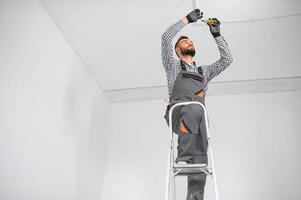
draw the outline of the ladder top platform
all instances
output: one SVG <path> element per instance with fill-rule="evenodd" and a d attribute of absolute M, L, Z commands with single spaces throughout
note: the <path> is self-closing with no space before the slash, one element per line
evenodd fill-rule
<path fill-rule="evenodd" d="M 173 166 L 175 174 L 174 172 L 175 177 L 176 176 L 181 176 L 198 175 L 210 175 L 212 174 L 207 165 L 205 164 L 174 164 Z"/>

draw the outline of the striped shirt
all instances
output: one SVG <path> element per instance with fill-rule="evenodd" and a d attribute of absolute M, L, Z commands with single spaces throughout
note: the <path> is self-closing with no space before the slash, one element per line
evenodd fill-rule
<path fill-rule="evenodd" d="M 161 53 L 163 65 L 167 76 L 168 88 L 169 97 L 171 96 L 172 90 L 176 79 L 178 74 L 181 70 L 181 61 L 173 57 L 173 50 L 172 41 L 176 35 L 185 25 L 183 21 L 179 19 L 179 21 L 173 24 L 169 27 L 167 29 L 162 35 L 162 49 Z M 222 35 L 214 38 L 216 42 L 221 56 L 217 61 L 210 65 L 203 65 L 198 67 L 194 61 L 190 64 L 189 64 L 184 61 L 183 62 L 185 65 L 187 71 L 197 72 L 202 70 L 205 77 L 206 85 L 215 77 L 221 73 L 224 70 L 233 62 L 232 58 L 231 53 L 225 40 Z M 206 93 L 207 89 L 207 85 L 204 92 Z"/>

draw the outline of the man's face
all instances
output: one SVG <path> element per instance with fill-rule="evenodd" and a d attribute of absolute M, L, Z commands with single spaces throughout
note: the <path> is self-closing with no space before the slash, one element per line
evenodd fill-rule
<path fill-rule="evenodd" d="M 189 39 L 183 38 L 185 39 L 181 39 L 178 44 L 178 48 L 179 48 L 181 53 L 183 56 L 188 55 L 192 56 L 192 58 L 195 54 L 195 48 L 192 41 Z"/>

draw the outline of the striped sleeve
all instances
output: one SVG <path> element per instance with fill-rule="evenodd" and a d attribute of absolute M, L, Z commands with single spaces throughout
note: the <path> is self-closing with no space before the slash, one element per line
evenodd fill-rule
<path fill-rule="evenodd" d="M 228 45 L 223 37 L 224 36 L 220 36 L 215 38 L 220 54 L 220 59 L 213 63 L 214 64 L 202 66 L 202 68 L 205 74 L 206 77 L 207 75 L 207 82 L 208 82 L 218 75 L 228 67 L 233 61 L 233 59 L 229 48 Z"/>
<path fill-rule="evenodd" d="M 175 37 L 178 32 L 185 26 L 185 23 L 181 20 L 179 20 L 179 21 L 173 24 L 167 28 L 167 29 L 162 35 L 161 40 L 162 38 L 161 49 L 162 62 L 164 67 L 166 71 L 169 71 L 172 66 L 174 65 L 176 61 L 174 57 L 173 59 L 173 52 L 172 41 Z"/>

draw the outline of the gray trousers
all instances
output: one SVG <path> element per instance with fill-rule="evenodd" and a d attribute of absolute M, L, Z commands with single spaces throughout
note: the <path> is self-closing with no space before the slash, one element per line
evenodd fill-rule
<path fill-rule="evenodd" d="M 182 132 L 179 124 L 177 127 L 179 131 L 175 131 L 178 135 L 178 154 L 177 161 L 185 161 L 190 164 L 197 164 L 204 163 L 208 164 L 208 158 L 207 154 L 208 144 L 207 136 L 205 126 L 204 114 L 202 108 L 198 105 L 188 105 L 180 108 L 179 112 L 177 114 L 180 116 L 176 117 L 184 124 L 186 131 Z M 193 176 L 188 176 L 187 200 L 204 200 L 204 192 L 206 180 L 206 175 L 197 175 Z"/>
<path fill-rule="evenodd" d="M 188 176 L 188 182 L 187 195 L 186 199 L 189 200 L 203 200 L 204 198 L 204 193 L 206 181 L 206 175 L 197 175 L 195 176 Z M 193 157 L 191 162 L 189 162 L 190 164 L 207 163 L 208 163 L 208 161 L 207 157 L 206 157 L 200 156 L 202 157 Z"/>

